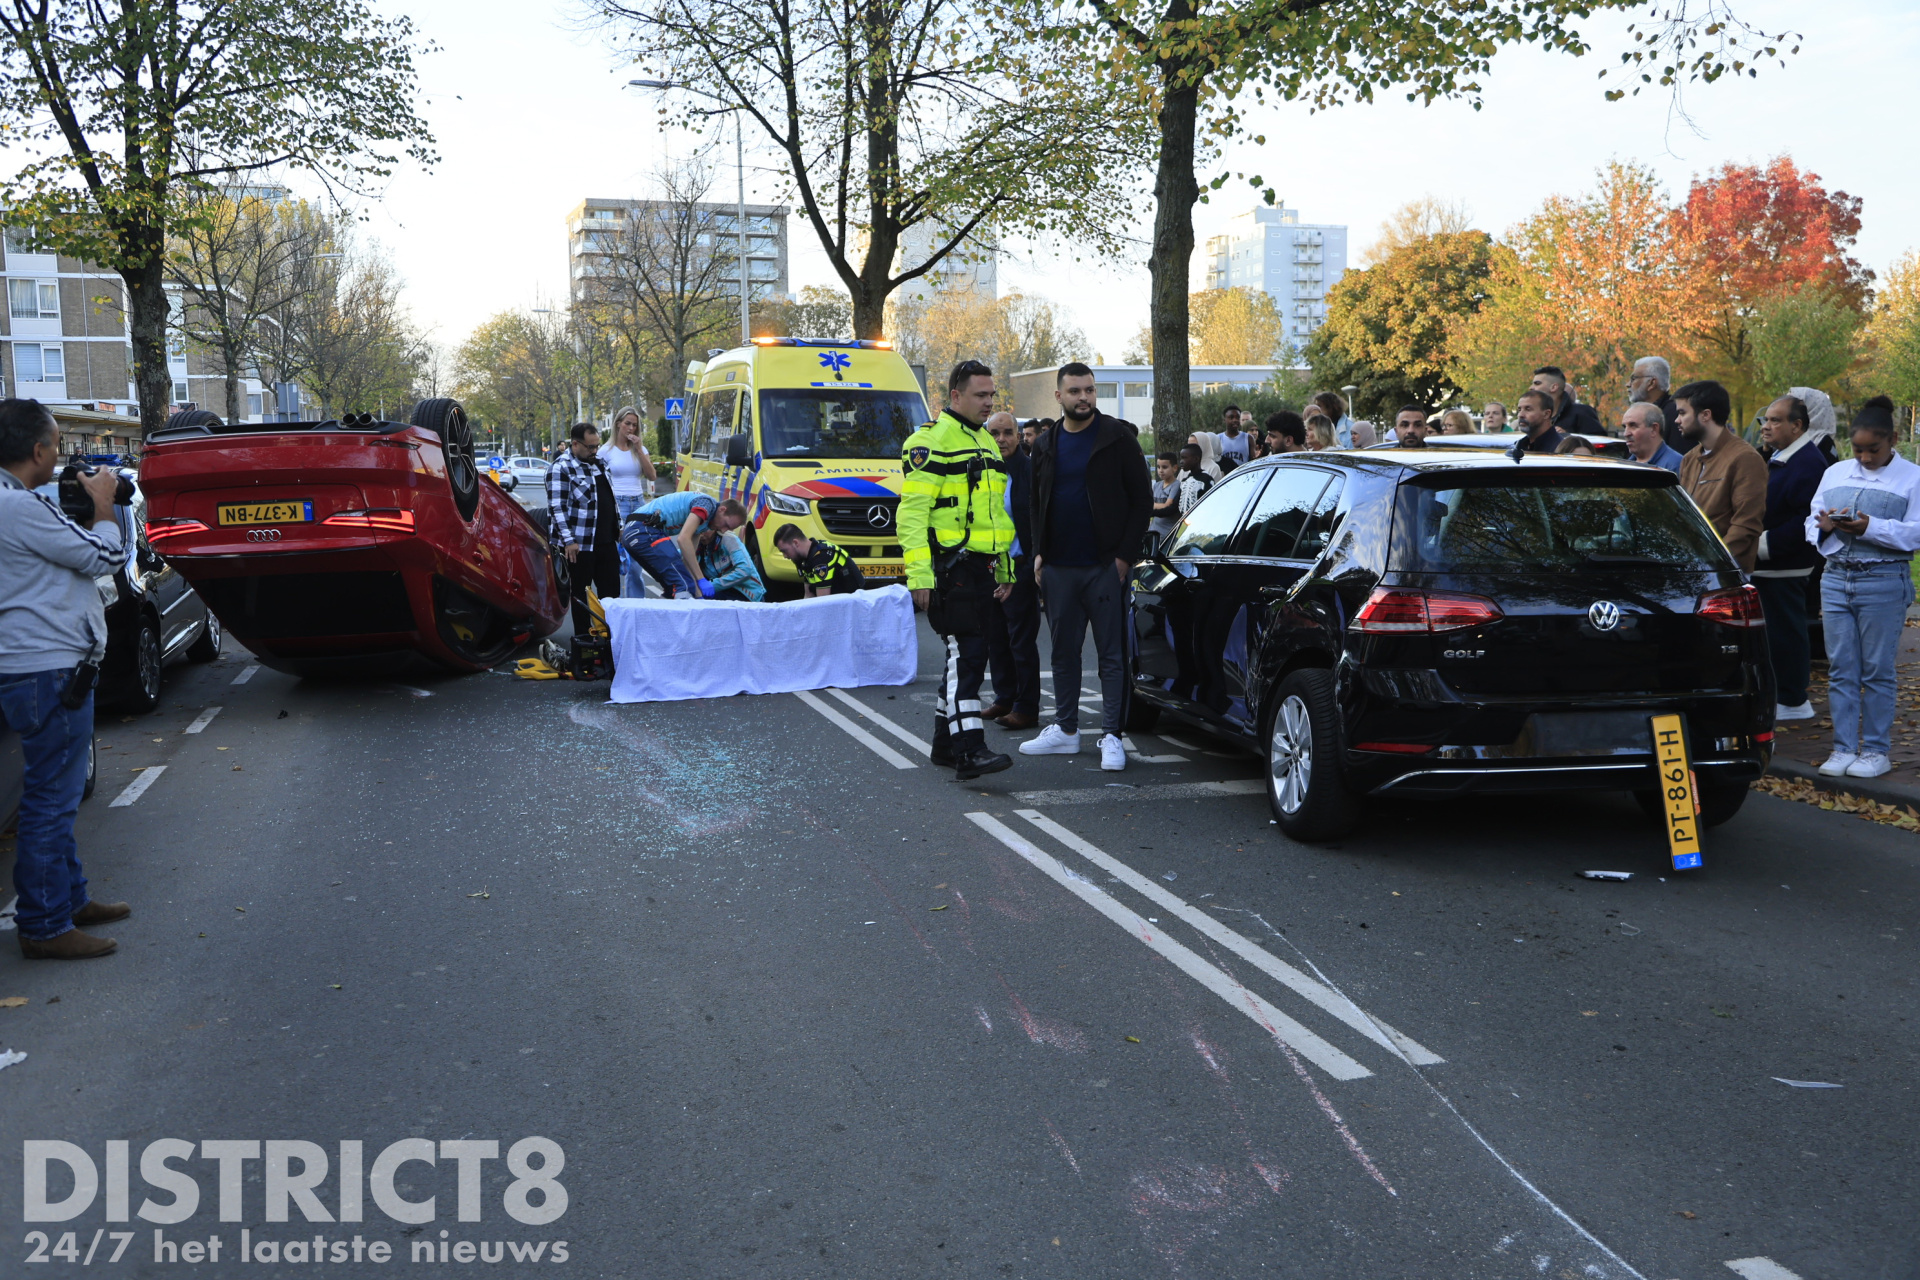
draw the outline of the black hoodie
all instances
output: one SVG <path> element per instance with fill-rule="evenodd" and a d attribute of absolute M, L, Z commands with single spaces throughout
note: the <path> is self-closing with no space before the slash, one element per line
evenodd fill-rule
<path fill-rule="evenodd" d="M 1138 559 L 1151 517 L 1152 489 L 1145 457 L 1132 424 L 1097 413 L 1087 429 L 1095 433 L 1085 478 L 1095 544 L 1107 558 L 1132 563 Z M 1045 559 L 1049 529 L 1049 507 L 1055 479 L 1057 424 L 1050 424 L 1038 434 L 1034 445 L 1031 508 L 1032 553 Z"/>

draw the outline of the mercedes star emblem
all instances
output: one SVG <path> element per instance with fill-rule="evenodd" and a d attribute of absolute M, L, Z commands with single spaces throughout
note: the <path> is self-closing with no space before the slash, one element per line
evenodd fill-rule
<path fill-rule="evenodd" d="M 891 510 L 887 506 L 877 504 L 870 507 L 867 513 L 867 524 L 876 529 L 884 529 L 890 525 L 893 518 Z"/>
<path fill-rule="evenodd" d="M 1587 615 L 1594 628 L 1603 632 L 1613 630 L 1620 624 L 1621 614 L 1619 607 L 1611 601 L 1597 601 L 1588 608 Z"/>

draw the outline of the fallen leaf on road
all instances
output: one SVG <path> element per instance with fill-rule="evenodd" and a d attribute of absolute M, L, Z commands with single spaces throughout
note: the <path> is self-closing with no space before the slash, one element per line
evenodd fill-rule
<path fill-rule="evenodd" d="M 329 984 L 331 988 L 335 990 L 339 990 L 343 989 L 343 984 Z"/>
<path fill-rule="evenodd" d="M 1689 1220 L 1696 1220 L 1698 1215 L 1691 1211 L 1683 1211 L 1675 1211 L 1676 1215 Z"/>
<path fill-rule="evenodd" d="M 470 894 L 466 895 L 469 899 L 473 898 L 490 899 L 490 891 L 484 890 Z"/>
<path fill-rule="evenodd" d="M 216 748 L 217 751 L 227 751 L 231 749 L 225 746 L 221 746 Z"/>
<path fill-rule="evenodd" d="M 231 771 L 243 771 L 243 767 L 238 765 L 232 766 Z"/>
<path fill-rule="evenodd" d="M 22 996 L 0 998 L 0 1008 L 15 1008 L 24 1006 L 29 1003 L 29 998 Z"/>
<path fill-rule="evenodd" d="M 1597 1016 L 1597 1011 L 1582 1011 L 1582 1016 L 1590 1017 Z"/>
<path fill-rule="evenodd" d="M 1920 833 L 1920 812 L 1912 806 L 1901 807 L 1881 803 L 1848 793 L 1823 790 L 1807 780 L 1766 776 L 1752 783 L 1752 788 L 1780 798 L 1814 805 L 1824 810 L 1851 813 L 1864 819 Z"/>
<path fill-rule="evenodd" d="M 244 913 L 246 909 L 243 907 L 235 906 L 233 909 L 238 912 Z"/>
<path fill-rule="evenodd" d="M 947 903 L 942 905 L 930 908 L 931 911 L 943 911 L 948 909 Z"/>
<path fill-rule="evenodd" d="M 1141 1043 L 1140 1038 L 1130 1035 L 1123 1038 L 1129 1043 L 1137 1044 Z"/>
<path fill-rule="evenodd" d="M 942 890 L 948 888 L 947 884 L 943 882 L 934 886 L 934 890 Z"/>

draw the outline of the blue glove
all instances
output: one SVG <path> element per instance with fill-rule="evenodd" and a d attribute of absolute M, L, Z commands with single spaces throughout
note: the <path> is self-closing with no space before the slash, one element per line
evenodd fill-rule
<path fill-rule="evenodd" d="M 702 578 L 697 581 L 697 589 L 701 598 L 711 600 L 715 598 L 716 593 L 714 585 L 710 580 Z"/>

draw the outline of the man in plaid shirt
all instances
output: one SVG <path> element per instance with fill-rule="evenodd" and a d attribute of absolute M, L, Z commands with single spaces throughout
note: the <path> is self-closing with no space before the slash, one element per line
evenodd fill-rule
<path fill-rule="evenodd" d="M 605 464 L 597 457 L 600 436 L 591 423 L 578 423 L 572 427 L 570 449 L 550 469 L 546 477 L 550 539 L 561 543 L 571 568 L 572 612 L 575 634 L 586 636 L 593 620 L 587 599 L 590 586 L 604 600 L 619 595 L 618 520 Z"/>

